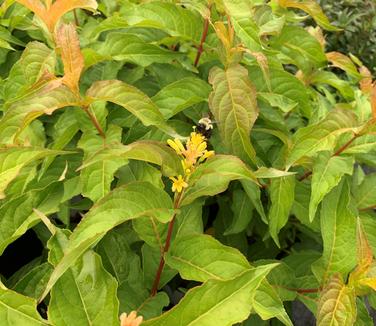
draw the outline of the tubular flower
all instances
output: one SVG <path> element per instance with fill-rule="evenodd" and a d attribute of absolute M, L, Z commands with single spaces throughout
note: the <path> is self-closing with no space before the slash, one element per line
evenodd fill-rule
<path fill-rule="evenodd" d="M 137 312 L 135 311 L 131 311 L 128 316 L 126 313 L 122 313 L 120 317 L 120 326 L 138 326 L 142 323 L 143 319 L 142 315 L 137 317 Z"/>
<path fill-rule="evenodd" d="M 184 171 L 184 176 L 180 175 L 177 177 L 169 177 L 173 182 L 172 191 L 180 193 L 184 188 L 188 187 L 187 181 L 195 169 L 196 165 L 203 162 L 208 158 L 214 155 L 214 151 L 207 151 L 207 144 L 205 136 L 200 133 L 193 131 L 195 132 L 191 132 L 190 136 L 186 143 L 185 147 L 179 139 L 167 140 L 168 145 L 175 150 L 178 155 L 182 157 L 181 163 Z"/>
<path fill-rule="evenodd" d="M 168 140 L 167 141 L 168 145 L 175 150 L 178 155 L 182 155 L 182 154 L 185 150 L 184 146 L 183 145 L 179 139 L 174 139 L 174 141 L 170 139 Z"/>
<path fill-rule="evenodd" d="M 172 190 L 174 192 L 178 191 L 177 192 L 179 193 L 182 192 L 183 188 L 187 188 L 188 186 L 188 185 L 183 178 L 182 175 L 180 175 L 176 178 L 177 177 L 171 177 L 169 178 L 173 181 Z"/>

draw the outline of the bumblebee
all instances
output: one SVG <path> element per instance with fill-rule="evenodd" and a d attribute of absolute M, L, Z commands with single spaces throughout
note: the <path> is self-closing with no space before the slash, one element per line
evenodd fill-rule
<path fill-rule="evenodd" d="M 202 134 L 206 139 L 209 139 L 211 136 L 213 128 L 213 124 L 212 120 L 208 117 L 204 117 L 198 121 L 198 123 L 195 129 L 198 133 Z"/>

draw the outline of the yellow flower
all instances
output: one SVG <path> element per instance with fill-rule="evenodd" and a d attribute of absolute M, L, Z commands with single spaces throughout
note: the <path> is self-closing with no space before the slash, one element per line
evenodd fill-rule
<path fill-rule="evenodd" d="M 185 150 L 184 146 L 183 145 L 179 139 L 174 139 L 174 141 L 173 142 L 170 138 L 169 140 L 167 140 L 168 145 L 175 150 L 178 155 L 182 155 L 182 154 Z"/>
<path fill-rule="evenodd" d="M 120 326 L 138 326 L 142 323 L 143 319 L 142 315 L 137 317 L 137 312 L 135 311 L 131 311 L 128 316 L 126 313 L 122 313 L 120 317 Z"/>
<path fill-rule="evenodd" d="M 205 144 L 205 149 L 206 147 L 205 137 L 202 134 L 194 132 L 192 132 L 188 141 L 187 142 L 187 148 L 189 148 L 191 147 L 196 149 L 203 144 Z"/>
<path fill-rule="evenodd" d="M 200 157 L 199 162 L 203 162 L 206 159 L 210 157 L 215 155 L 215 153 L 212 149 L 212 151 L 205 151 L 205 153 Z"/>
<path fill-rule="evenodd" d="M 183 178 L 182 175 L 180 175 L 176 178 L 177 177 L 171 177 L 169 178 L 173 181 L 172 190 L 174 192 L 178 191 L 177 192 L 179 193 L 182 192 L 183 188 L 187 188 L 188 186 L 188 185 Z"/>

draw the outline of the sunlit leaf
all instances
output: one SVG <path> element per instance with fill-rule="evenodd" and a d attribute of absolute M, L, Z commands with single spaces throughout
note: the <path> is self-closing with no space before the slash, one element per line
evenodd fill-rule
<path fill-rule="evenodd" d="M 49 323 L 41 318 L 36 309 L 37 303 L 36 301 L 28 297 L 24 296 L 6 288 L 1 282 L 0 284 L 0 314 L 2 322 L 5 322 L 4 326 L 18 325 L 22 325 L 39 326 L 49 325 Z"/>
<path fill-rule="evenodd" d="M 56 325 L 63 324 L 67 325 L 80 324 L 99 324 L 118 325 L 118 301 L 116 297 L 117 283 L 113 277 L 103 268 L 100 257 L 92 251 L 88 251 L 81 259 L 77 260 L 75 264 L 69 269 L 64 274 L 53 287 L 51 291 L 51 297 L 48 310 L 49 320 Z M 49 259 L 51 263 L 56 266 L 63 256 L 67 245 L 69 232 L 58 230 L 49 241 L 48 246 L 50 250 Z"/>
<path fill-rule="evenodd" d="M 181 205 L 187 205 L 193 202 L 197 198 L 210 195 L 211 196 L 222 192 L 227 188 L 230 181 L 242 179 L 250 180 L 254 182 L 257 182 L 254 174 L 241 160 L 234 156 L 226 155 L 217 155 L 198 167 L 191 176 L 189 180 L 189 186 L 186 191 Z"/>
<path fill-rule="evenodd" d="M 58 48 L 61 54 L 62 61 L 64 66 L 64 72 L 63 83 L 76 93 L 79 93 L 79 88 L 78 84 L 80 77 L 82 71 L 84 67 L 84 59 L 82 54 L 80 50 L 80 46 L 78 36 L 74 26 L 72 24 L 66 25 L 67 24 L 62 24 L 57 31 L 56 36 L 56 40 Z"/>
<path fill-rule="evenodd" d="M 251 300 L 255 293 L 255 291 L 271 269 L 277 265 L 271 264 L 255 268 L 242 274 L 234 279 L 226 281 L 210 280 L 199 287 L 194 288 L 188 292 L 175 308 L 159 317 L 148 321 L 144 323 L 145 326 L 154 325 L 168 325 L 172 324 L 178 326 L 189 325 L 214 325 L 220 323 L 224 325 L 232 325 L 246 319 L 250 313 L 252 305 Z M 236 307 L 236 314 L 234 314 L 234 307 Z"/>
<path fill-rule="evenodd" d="M 15 179 L 18 175 L 23 167 L 38 160 L 51 155 L 66 154 L 66 153 L 59 151 L 50 150 L 41 148 L 25 147 L 8 147 L 0 149 L 0 198 L 3 198 L 5 196 L 4 191 L 11 181 Z"/>
<path fill-rule="evenodd" d="M 182 174 L 182 166 L 179 158 L 174 151 L 166 144 L 154 141 L 138 141 L 128 145 L 118 144 L 112 144 L 107 147 L 97 152 L 86 160 L 81 167 L 81 169 L 96 163 L 112 159 L 118 157 L 124 159 L 130 159 L 143 161 L 153 163 L 162 166 L 162 172 L 168 176 Z"/>
<path fill-rule="evenodd" d="M 153 44 L 148 43 L 143 40 L 137 35 L 120 33 L 113 32 L 107 36 L 107 38 L 99 50 L 99 54 L 102 54 L 105 58 L 121 61 L 126 61 L 146 67 L 153 63 L 169 63 L 173 60 L 182 57 L 182 54 L 178 52 L 173 52 Z"/>
<path fill-rule="evenodd" d="M 354 114 L 350 111 L 337 109 L 332 111 L 321 121 L 316 124 L 301 128 L 294 134 L 292 147 L 290 148 L 290 152 L 287 158 L 287 166 L 288 168 L 304 156 L 314 156 L 317 152 L 325 150 L 332 150 L 336 143 L 338 136 L 344 133 L 354 131 L 356 126 L 356 122 Z"/>
<path fill-rule="evenodd" d="M 324 199 L 322 203 L 320 220 L 321 222 L 321 230 L 323 241 L 323 255 L 319 260 L 312 264 L 312 269 L 316 277 L 320 280 L 326 281 L 335 273 L 339 273 L 346 275 L 356 266 L 356 219 L 353 210 L 349 207 L 350 199 L 350 190 L 347 181 L 342 181 L 339 185 L 330 192 Z"/>
<path fill-rule="evenodd" d="M 346 286 L 341 276 L 337 274 L 334 274 L 326 285 L 320 295 L 318 306 L 317 325 L 323 326 L 336 325 L 350 326 L 354 325 L 356 314 L 356 306 L 354 289 L 350 287 Z"/>
<path fill-rule="evenodd" d="M 330 31 L 336 31 L 341 30 L 332 25 L 330 23 L 328 19 L 317 2 L 313 0 L 302 0 L 304 1 L 296 0 L 278 0 L 279 5 L 285 8 L 295 8 L 303 10 L 307 13 L 323 28 Z"/>
<path fill-rule="evenodd" d="M 278 235 L 279 231 L 284 227 L 288 220 L 289 215 L 292 205 L 294 201 L 295 187 L 295 176 L 283 176 L 285 177 L 276 178 L 271 180 L 270 190 L 271 206 L 269 210 L 268 217 L 270 233 L 273 239 L 279 247 L 279 242 Z"/>
<path fill-rule="evenodd" d="M 211 89 L 207 83 L 200 79 L 187 77 L 170 84 L 165 87 L 152 98 L 153 101 L 158 107 L 165 118 L 169 118 L 173 116 L 179 112 L 193 105 L 207 100 Z"/>
<path fill-rule="evenodd" d="M 248 158 L 255 161 L 255 152 L 249 138 L 249 134 L 258 115 L 258 110 L 255 97 L 256 93 L 254 88 L 250 81 L 247 70 L 240 65 L 236 65 L 223 70 L 217 67 L 213 68 L 210 73 L 209 81 L 213 86 L 213 91 L 210 96 L 209 101 L 210 108 L 218 124 L 222 139 L 224 143 L 232 153 L 244 159 Z"/>
<path fill-rule="evenodd" d="M 149 27 L 162 29 L 172 36 L 178 37 L 199 42 L 201 37 L 202 20 L 200 16 L 194 12 L 182 7 L 177 4 L 158 1 L 152 1 L 154 2 L 144 3 L 134 7 L 125 13 L 125 18 L 130 25 Z"/>
<path fill-rule="evenodd" d="M 116 189 L 103 198 L 86 214 L 81 223 L 77 226 L 69 239 L 64 257 L 57 265 L 48 283 L 43 297 L 47 294 L 55 283 L 64 273 L 67 269 L 71 267 L 84 252 L 95 244 L 109 231 L 116 226 L 128 220 L 147 215 L 153 216 L 161 222 L 168 222 L 172 217 L 172 205 L 170 197 L 162 190 L 155 187 L 148 183 L 136 182 Z"/>
<path fill-rule="evenodd" d="M 353 171 L 354 159 L 350 157 L 332 156 L 330 152 L 322 152 L 316 158 L 313 166 L 311 198 L 309 206 L 309 218 L 311 222 L 314 219 L 317 207 L 324 197 L 337 185 L 338 185 L 342 177 L 346 174 L 351 175 Z"/>
<path fill-rule="evenodd" d="M 19 134 L 36 118 L 44 114 L 51 114 L 56 110 L 68 106 L 74 106 L 79 104 L 76 97 L 66 86 L 61 85 L 61 81 L 57 80 L 55 81 L 51 81 L 24 98 L 12 103 L 3 116 L 0 121 L 0 137 L 3 144 L 8 143 L 13 143 Z"/>
<path fill-rule="evenodd" d="M 148 96 L 136 88 L 118 80 L 109 80 L 107 81 L 99 81 L 92 84 L 92 85 L 86 94 L 86 101 L 89 103 L 96 101 L 106 101 L 114 103 L 121 106 L 130 112 L 143 122 L 143 124 L 147 126 L 152 125 L 162 126 L 165 124 L 164 119 L 157 107 Z"/>

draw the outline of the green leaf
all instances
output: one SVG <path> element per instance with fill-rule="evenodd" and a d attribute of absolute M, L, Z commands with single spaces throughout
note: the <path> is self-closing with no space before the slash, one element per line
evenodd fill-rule
<path fill-rule="evenodd" d="M 253 8 L 253 3 L 249 1 L 245 0 L 222 0 L 223 4 L 227 12 L 231 18 L 231 21 L 234 29 L 237 36 L 246 47 L 249 51 L 261 51 L 260 29 L 253 18 L 255 16 Z"/>
<path fill-rule="evenodd" d="M 272 318 L 276 318 L 281 321 L 284 325 L 293 326 L 293 325 L 289 317 L 284 308 L 283 304 L 274 287 L 266 282 L 262 282 L 256 292 L 253 301 L 253 308 L 258 315 L 264 320 L 267 320 Z"/>
<path fill-rule="evenodd" d="M 345 154 L 360 154 L 365 153 L 376 152 L 376 135 L 364 135 L 356 138 L 342 153 Z"/>
<path fill-rule="evenodd" d="M 112 144 L 107 147 L 97 152 L 84 161 L 80 169 L 84 168 L 96 163 L 115 158 L 130 159 L 143 161 L 159 165 L 162 167 L 162 172 L 167 176 L 174 176 L 182 173 L 182 166 L 179 158 L 174 151 L 170 147 L 163 143 L 155 141 L 147 141 L 138 141 L 128 145 L 118 144 Z"/>
<path fill-rule="evenodd" d="M 211 279 L 220 280 L 228 280 L 233 278 L 250 269 L 251 267 L 246 258 L 236 249 L 222 244 L 217 240 L 207 235 L 192 235 L 181 238 L 173 243 L 166 257 L 166 263 L 170 266 L 178 270 L 182 277 L 186 279 L 205 282 Z M 276 317 L 282 321 L 285 325 L 292 325 L 290 320 L 283 307 L 283 305 L 275 290 L 264 280 L 257 290 L 252 301 L 253 307 L 255 310 L 264 320 Z"/>
<path fill-rule="evenodd" d="M 354 212 L 350 209 L 350 190 L 347 182 L 343 181 L 324 198 L 321 209 L 321 230 L 323 241 L 323 254 L 321 258 L 312 264 L 312 270 L 318 280 L 322 280 L 325 282 L 329 277 L 335 273 L 340 273 L 345 276 L 356 266 L 356 220 Z"/>
<path fill-rule="evenodd" d="M 271 87 L 271 92 L 285 97 L 298 104 L 299 111 L 306 117 L 310 117 L 312 113 L 312 107 L 311 109 L 310 99 L 307 87 L 298 79 L 293 75 L 281 69 L 270 66 L 269 69 L 269 76 Z M 262 92 L 270 92 L 264 78 L 260 67 L 256 66 L 249 66 L 248 69 L 250 78 L 257 89 L 257 93 Z M 272 102 L 271 106 L 275 106 Z M 272 101 L 272 97 L 271 99 L 268 101 Z"/>
<path fill-rule="evenodd" d="M 300 9 L 304 11 L 310 15 L 316 22 L 319 25 L 323 28 L 329 31 L 339 31 L 340 29 L 330 24 L 328 19 L 317 2 L 313 0 L 304 0 L 302 1 L 298 0 L 279 0 L 278 3 L 281 6 L 285 8 L 295 8 Z"/>
<path fill-rule="evenodd" d="M 56 110 L 68 106 L 74 106 L 79 104 L 76 97 L 66 86 L 62 85 L 60 80 L 55 80 L 45 84 L 28 95 L 12 103 L 3 116 L 0 121 L 0 136 L 3 144 L 11 144 L 16 140 L 18 135 L 36 118 L 44 114 L 51 114 Z"/>
<path fill-rule="evenodd" d="M 57 212 L 63 196 L 63 190 L 61 184 L 57 183 L 54 183 L 44 188 L 29 191 L 20 196 L 11 199 L 4 202 L 0 207 L 0 253 L 1 255 L 7 246 L 26 232 L 30 228 L 39 222 L 41 218 L 32 210 L 36 208 L 47 215 Z"/>
<path fill-rule="evenodd" d="M 285 62 L 294 64 L 304 71 L 309 71 L 312 67 L 317 68 L 324 66 L 326 62 L 326 58 L 323 49 L 317 39 L 311 35 L 304 29 L 298 26 L 285 26 L 279 36 L 272 39 L 271 42 L 271 46 L 290 59 L 290 62 Z"/>
<path fill-rule="evenodd" d="M 182 57 L 182 53 L 170 51 L 156 45 L 147 43 L 139 37 L 133 34 L 117 33 L 114 32 L 108 35 L 106 40 L 99 49 L 99 54 L 104 56 L 105 58 L 118 61 L 126 61 L 145 67 L 155 63 L 170 63 L 171 61 Z"/>
<path fill-rule="evenodd" d="M 267 224 L 268 222 L 261 199 L 261 191 L 259 186 L 255 183 L 249 180 L 241 180 L 241 182 L 242 186 L 252 203 L 258 213 L 261 217 L 262 221 Z"/>
<path fill-rule="evenodd" d="M 214 115 L 216 121 L 223 141 L 230 151 L 232 153 L 243 159 L 250 158 L 253 162 L 255 159 L 255 152 L 250 141 L 249 134 L 258 115 L 258 110 L 256 100 L 256 92 L 250 81 L 247 70 L 243 67 L 239 65 L 235 65 L 223 70 L 215 66 L 210 72 L 209 81 L 213 86 L 213 91 L 210 95 L 209 100 L 209 106 Z"/>
<path fill-rule="evenodd" d="M 274 168 L 261 167 L 256 171 L 255 170 L 254 175 L 258 178 L 263 178 L 261 179 L 268 178 L 278 178 L 286 176 L 290 176 L 295 174 L 295 172 L 291 172 L 279 170 Z"/>
<path fill-rule="evenodd" d="M 338 325 L 349 326 L 353 326 L 356 318 L 356 298 L 354 288 L 346 286 L 341 276 L 335 273 L 321 293 L 319 298 L 317 318 L 317 325 L 324 326 Z"/>
<path fill-rule="evenodd" d="M 71 267 L 80 256 L 88 249 L 94 245 L 109 231 L 116 226 L 128 220 L 147 215 L 152 216 L 162 222 L 168 222 L 172 217 L 172 203 L 170 198 L 164 191 L 144 182 L 135 182 L 119 188 L 115 189 L 97 203 L 85 216 L 80 223 L 75 229 L 70 238 L 64 256 L 55 269 L 50 279 L 43 296 L 45 296 L 56 282 L 64 273 L 67 269 Z"/>
<path fill-rule="evenodd" d="M 268 102 L 271 106 L 281 108 L 282 112 L 286 113 L 289 112 L 295 108 L 298 104 L 297 102 L 283 95 L 274 93 L 266 92 L 258 92 L 257 95 L 260 98 L 264 101 Z"/>
<path fill-rule="evenodd" d="M 272 268 L 276 266 L 274 263 L 256 268 L 246 272 L 231 280 L 226 281 L 212 280 L 208 281 L 200 287 L 196 287 L 189 291 L 179 303 L 171 310 L 159 317 L 145 322 L 144 326 L 157 325 L 174 325 L 178 326 L 191 325 L 227 325 L 229 326 L 242 321 L 246 319 L 251 312 L 252 304 L 251 300 L 260 284 Z M 234 312 L 234 307 L 236 307 L 236 315 Z"/>
<path fill-rule="evenodd" d="M 354 194 L 356 199 L 356 203 L 359 209 L 367 209 L 376 206 L 376 173 L 372 173 L 367 175 L 364 180 L 356 190 Z"/>
<path fill-rule="evenodd" d="M 52 74 L 54 73 L 56 61 L 55 52 L 42 43 L 33 41 L 27 44 L 26 48 L 24 50 L 20 59 L 12 67 L 7 80 L 4 85 L 5 102 L 9 101 L 13 102 L 16 98 L 24 93 L 27 89 L 30 86 L 36 82 L 47 72 Z"/>
<path fill-rule="evenodd" d="M 269 189 L 271 202 L 271 206 L 269 210 L 268 217 L 270 234 L 277 245 L 280 246 L 278 236 L 279 231 L 284 227 L 288 220 L 291 208 L 294 201 L 295 185 L 295 176 L 287 176 L 283 177 L 277 178 L 271 180 L 270 188 Z"/>
<path fill-rule="evenodd" d="M 18 293 L 8 289 L 0 282 L 0 317 L 4 326 L 24 325 L 33 326 L 49 325 L 47 321 L 43 320 L 38 313 L 36 307 L 37 304 L 36 301 L 28 297 L 18 294 Z"/>
<path fill-rule="evenodd" d="M 92 164 L 81 170 L 80 181 L 82 184 L 82 195 L 83 195 L 89 198 L 94 202 L 102 198 L 110 191 L 112 182 L 114 178 L 114 175 L 118 168 L 127 163 L 126 159 L 119 157 L 113 157 L 104 159 L 94 164 Z M 121 142 L 122 128 L 111 124 L 106 133 L 106 140 L 94 133 L 84 133 L 77 146 L 83 148 L 87 155 L 95 155 L 94 153 L 104 147 L 108 142 L 110 147 L 112 142 Z"/>
<path fill-rule="evenodd" d="M 168 85 L 156 94 L 152 99 L 154 103 L 158 106 L 163 116 L 167 119 L 173 116 L 187 108 L 193 105 L 207 100 L 210 92 L 211 88 L 206 82 L 198 78 L 188 77 L 179 80 Z"/>
<path fill-rule="evenodd" d="M 68 154 L 61 151 L 57 151 L 40 148 L 26 147 L 9 147 L 0 149 L 0 199 L 4 198 L 5 196 L 4 192 L 7 187 L 11 181 L 15 179 L 20 173 L 22 168 L 36 161 L 49 156 L 54 156 L 60 154 Z"/>
<path fill-rule="evenodd" d="M 179 37 L 199 43 L 201 38 L 202 28 L 203 23 L 201 17 L 197 14 L 176 4 L 159 1 L 155 1 L 135 6 L 132 9 L 125 12 L 125 17 L 129 24 L 139 26 L 157 28 L 164 30 L 172 36 Z"/>
<path fill-rule="evenodd" d="M 196 199 L 202 196 L 213 196 L 226 190 L 230 181 L 244 179 L 258 183 L 253 173 L 238 157 L 227 155 L 215 155 L 215 156 L 199 166 L 192 174 L 189 180 L 189 186 L 185 192 L 181 206 L 187 205 L 191 203 Z"/>
<path fill-rule="evenodd" d="M 56 282 L 51 291 L 51 296 L 48 310 L 49 320 L 55 325 L 101 325 L 106 324 L 115 326 L 119 324 L 118 317 L 118 300 L 116 296 L 117 284 L 116 280 L 106 271 L 102 265 L 100 257 L 92 251 L 88 251 L 69 269 L 64 273 L 60 279 Z M 49 261 L 56 266 L 63 256 L 68 243 L 68 232 L 58 230 L 55 234 L 49 241 L 47 246 L 50 250 Z"/>
<path fill-rule="evenodd" d="M 43 292 L 45 287 L 52 272 L 53 268 L 49 263 L 42 263 L 29 271 L 18 280 L 11 288 L 15 291 L 22 294 L 26 295 L 35 299 L 38 299 Z"/>
<path fill-rule="evenodd" d="M 106 101 L 114 103 L 121 106 L 137 117 L 145 126 L 154 125 L 161 127 L 165 125 L 164 118 L 157 107 L 148 96 L 136 88 L 118 80 L 109 80 L 105 81 L 99 81 L 94 83 L 86 93 L 88 103 L 91 103 L 95 101 Z"/>
<path fill-rule="evenodd" d="M 334 73 L 326 71 L 316 71 L 309 77 L 310 83 L 316 85 L 327 84 L 333 87 L 338 90 L 343 97 L 347 100 L 352 100 L 354 97 L 354 91 L 348 82 L 339 78 Z"/>
<path fill-rule="evenodd" d="M 350 157 L 332 156 L 331 152 L 325 151 L 319 153 L 313 164 L 313 170 L 311 188 L 311 197 L 309 207 L 309 217 L 310 221 L 313 221 L 318 205 L 323 199 L 334 187 L 338 185 L 342 177 L 346 174 L 351 175 L 353 172 L 354 159 Z"/>
<path fill-rule="evenodd" d="M 339 135 L 355 130 L 356 123 L 355 116 L 352 112 L 347 110 L 336 109 L 329 112 L 329 113 L 321 122 L 301 128 L 293 135 L 293 143 L 286 161 L 287 168 L 288 168 L 300 159 L 305 156 L 311 157 L 320 151 L 329 150 L 333 150 Z"/>
<path fill-rule="evenodd" d="M 166 263 L 173 268 L 178 270 L 183 279 L 194 280 L 204 282 L 210 279 L 223 280 L 228 280 L 240 274 L 251 267 L 247 260 L 237 249 L 223 245 L 219 241 L 208 235 L 192 235 L 180 238 L 174 242 L 166 256 Z"/>
<path fill-rule="evenodd" d="M 231 208 L 234 214 L 232 222 L 225 232 L 224 235 L 234 234 L 239 233 L 245 230 L 250 222 L 252 218 L 253 214 L 253 206 L 247 194 L 241 189 L 237 189 L 233 191 L 232 198 L 232 204 Z"/>

